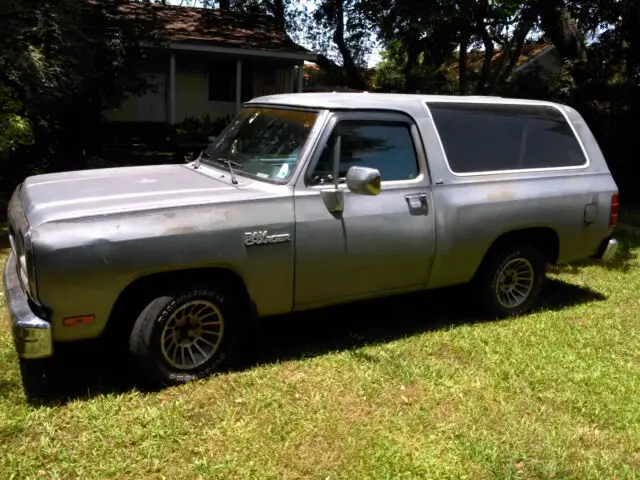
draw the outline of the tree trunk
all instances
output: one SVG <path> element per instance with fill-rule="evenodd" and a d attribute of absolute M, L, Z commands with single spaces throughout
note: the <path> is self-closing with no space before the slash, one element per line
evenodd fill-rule
<path fill-rule="evenodd" d="M 576 20 L 571 15 L 564 0 L 539 0 L 538 5 L 542 23 L 543 30 L 563 58 L 586 63 L 588 60 L 587 50 L 585 45 L 584 38 L 578 27 Z"/>
<path fill-rule="evenodd" d="M 469 36 L 465 28 L 462 32 L 461 37 L 459 56 L 458 61 L 459 83 L 459 91 L 460 95 L 467 95 L 467 51 L 469 43 Z"/>
<path fill-rule="evenodd" d="M 484 59 L 480 74 L 480 77 L 476 85 L 476 94 L 480 95 L 485 93 L 491 78 L 492 70 L 492 63 L 494 52 L 494 46 L 493 41 L 487 30 L 485 25 L 482 25 L 480 33 L 484 44 Z"/>
<path fill-rule="evenodd" d="M 516 28 L 513 37 L 503 49 L 503 54 L 495 69 L 494 81 L 492 90 L 499 87 L 507 81 L 517 62 L 522 53 L 525 40 L 532 28 L 536 17 L 536 13 L 534 9 L 525 7 L 526 9 L 522 14 L 521 19 Z"/>
<path fill-rule="evenodd" d="M 230 8 L 230 0 L 219 0 L 219 8 L 222 10 L 229 10 Z"/>
<path fill-rule="evenodd" d="M 335 18 L 335 28 L 333 36 L 333 40 L 338 48 L 343 60 L 343 67 L 347 81 L 349 87 L 357 89 L 364 89 L 364 82 L 360 76 L 358 69 L 354 62 L 353 57 L 346 43 L 344 35 L 344 11 L 343 0 L 334 0 Z"/>
<path fill-rule="evenodd" d="M 572 103 L 578 108 L 587 111 L 590 107 L 592 98 L 589 89 L 588 55 L 582 32 L 579 30 L 577 22 L 572 16 L 564 0 L 539 0 L 538 6 L 543 30 L 553 44 L 563 60 L 569 60 L 573 62 L 570 73 L 573 79 L 575 86 Z"/>

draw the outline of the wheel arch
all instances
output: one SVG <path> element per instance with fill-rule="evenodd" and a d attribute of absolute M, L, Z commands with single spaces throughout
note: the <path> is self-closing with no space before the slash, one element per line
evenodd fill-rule
<path fill-rule="evenodd" d="M 541 227 L 509 231 L 504 233 L 494 240 L 486 252 L 471 281 L 475 294 L 484 312 L 489 318 L 493 319 L 526 313 L 535 305 L 543 284 L 545 268 L 544 263 L 557 263 L 559 254 L 559 239 L 557 233 L 551 228 Z M 495 268 L 501 268 L 501 262 L 505 253 L 513 252 L 513 247 L 532 247 L 542 255 L 536 256 L 542 270 L 533 279 L 531 290 L 523 302 L 512 307 L 500 306 L 496 300 L 496 291 L 493 282 Z"/>
<path fill-rule="evenodd" d="M 487 250 L 480 265 L 477 270 L 479 270 L 488 258 L 496 251 L 507 246 L 521 244 L 525 244 L 532 245 L 539 249 L 549 263 L 556 264 L 559 257 L 560 241 L 557 233 L 552 227 L 535 227 L 508 231 L 503 233 L 494 240 Z"/>
<path fill-rule="evenodd" d="M 144 307 L 156 297 L 164 293 L 178 289 L 190 284 L 197 285 L 214 285 L 219 282 L 227 288 L 231 288 L 240 296 L 240 300 L 247 306 L 247 316 L 255 321 L 256 317 L 256 310 L 245 282 L 239 274 L 231 269 L 223 267 L 203 267 L 157 272 L 145 275 L 137 278 L 129 283 L 120 293 L 115 301 L 108 318 L 107 324 L 101 336 L 109 340 L 115 340 L 125 338 L 131 330 L 136 319 L 136 313 L 140 313 Z"/>

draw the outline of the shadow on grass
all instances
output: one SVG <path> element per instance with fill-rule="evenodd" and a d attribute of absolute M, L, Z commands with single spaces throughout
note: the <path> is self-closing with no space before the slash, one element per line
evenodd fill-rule
<path fill-rule="evenodd" d="M 482 322 L 468 306 L 468 293 L 463 287 L 453 288 L 356 303 L 277 317 L 263 320 L 247 340 L 238 360 L 226 372 L 243 370 L 274 362 L 314 357 L 328 353 L 388 342 L 421 333 Z M 87 399 L 102 394 L 123 393 L 141 387 L 135 383 L 131 366 L 123 356 L 116 358 L 103 346 L 89 344 L 57 351 L 58 358 L 52 380 L 57 389 L 43 400 L 31 401 L 32 405 L 58 405 L 69 401 Z M 604 296 L 592 290 L 549 278 L 544 289 L 541 310 L 558 310 L 578 304 L 604 300 Z"/>

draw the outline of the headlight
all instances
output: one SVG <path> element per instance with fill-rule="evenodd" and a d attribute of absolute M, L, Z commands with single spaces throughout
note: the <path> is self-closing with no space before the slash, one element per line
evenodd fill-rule
<path fill-rule="evenodd" d="M 30 231 L 27 231 L 24 236 L 22 248 L 19 254 L 18 261 L 18 266 L 19 274 L 23 287 L 31 299 L 35 301 L 37 298 L 37 288 L 34 257 Z"/>

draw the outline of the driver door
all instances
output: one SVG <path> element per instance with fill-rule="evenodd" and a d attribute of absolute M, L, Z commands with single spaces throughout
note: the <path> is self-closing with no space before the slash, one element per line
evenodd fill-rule
<path fill-rule="evenodd" d="M 420 289 L 426 284 L 434 255 L 435 233 L 431 190 L 424 153 L 417 128 L 410 117 L 396 113 L 351 112 L 333 115 L 304 174 L 294 192 L 296 224 L 296 255 L 294 309 L 301 309 L 382 294 Z M 348 190 L 344 181 L 348 168 L 356 165 L 378 169 L 381 175 L 381 192 L 374 196 L 358 194 Z M 335 189 L 333 175 L 336 170 L 339 176 L 337 188 L 343 192 L 342 211 L 331 213 L 322 198 L 322 190 Z M 338 136 L 340 147 L 335 147 Z"/>

